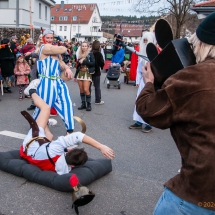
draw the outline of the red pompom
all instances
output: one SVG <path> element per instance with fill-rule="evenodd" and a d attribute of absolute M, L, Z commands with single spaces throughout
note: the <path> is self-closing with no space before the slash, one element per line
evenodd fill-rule
<path fill-rule="evenodd" d="M 71 176 L 69 181 L 72 187 L 74 187 L 78 185 L 79 181 L 76 175 L 75 174 L 71 174 L 73 175 Z"/>

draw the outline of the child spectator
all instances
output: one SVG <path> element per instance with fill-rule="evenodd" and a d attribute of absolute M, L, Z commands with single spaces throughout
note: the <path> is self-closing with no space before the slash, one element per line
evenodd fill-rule
<path fill-rule="evenodd" d="M 24 90 L 28 85 L 29 83 L 28 74 L 30 74 L 30 68 L 23 56 L 22 54 L 17 54 L 17 59 L 16 64 L 14 69 L 14 73 L 17 77 L 17 85 L 19 85 L 19 100 L 22 100 L 23 98 L 23 94 Z"/>

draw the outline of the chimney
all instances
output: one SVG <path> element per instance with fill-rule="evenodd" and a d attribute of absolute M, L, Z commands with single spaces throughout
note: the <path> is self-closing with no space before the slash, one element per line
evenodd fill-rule
<path fill-rule="evenodd" d="M 61 6 L 60 7 L 61 9 L 64 8 L 64 1 L 61 1 Z"/>

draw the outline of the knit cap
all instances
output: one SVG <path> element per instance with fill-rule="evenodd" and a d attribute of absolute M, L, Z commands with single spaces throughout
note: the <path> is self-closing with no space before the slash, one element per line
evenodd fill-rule
<path fill-rule="evenodd" d="M 196 31 L 196 34 L 199 40 L 207 44 L 214 45 L 215 45 L 215 12 L 213 12 L 205 18 L 203 22 L 199 25 Z"/>

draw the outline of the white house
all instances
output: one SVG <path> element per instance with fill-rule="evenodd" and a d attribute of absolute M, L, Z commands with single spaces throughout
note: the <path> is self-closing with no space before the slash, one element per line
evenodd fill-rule
<path fill-rule="evenodd" d="M 64 1 L 61 1 L 61 4 L 56 4 L 51 10 L 51 28 L 54 32 L 57 35 L 61 36 L 65 39 L 82 41 L 86 40 L 89 41 L 96 39 L 100 40 L 102 38 L 103 34 L 101 31 L 101 27 L 102 23 L 99 11 L 97 5 L 98 4 L 64 4 Z"/>
<path fill-rule="evenodd" d="M 0 26 L 3 27 L 9 27 L 36 28 L 50 28 L 50 19 L 51 15 L 50 12 L 50 8 L 54 6 L 56 1 L 52 0 L 1 0 L 0 3 Z"/>

